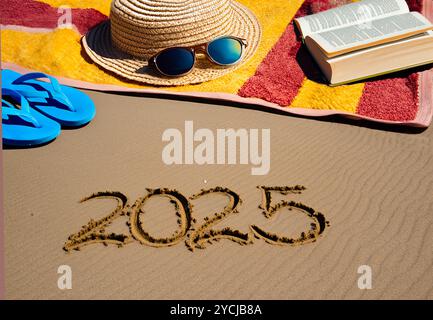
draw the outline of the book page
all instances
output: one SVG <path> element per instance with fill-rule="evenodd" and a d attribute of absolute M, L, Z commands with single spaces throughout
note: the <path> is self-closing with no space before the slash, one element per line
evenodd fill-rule
<path fill-rule="evenodd" d="M 346 5 L 308 16 L 296 19 L 295 22 L 300 30 L 304 38 L 309 35 L 316 33 L 356 24 L 398 14 L 406 13 L 410 12 L 408 6 L 405 0 L 365 0 Z"/>
<path fill-rule="evenodd" d="M 424 17 L 418 11 L 386 17 L 368 22 L 336 29 L 314 34 L 309 37 L 315 41 L 329 56 L 333 56 L 347 52 L 353 51 L 360 48 L 371 46 L 377 44 L 390 42 L 433 29 L 433 25 Z"/>

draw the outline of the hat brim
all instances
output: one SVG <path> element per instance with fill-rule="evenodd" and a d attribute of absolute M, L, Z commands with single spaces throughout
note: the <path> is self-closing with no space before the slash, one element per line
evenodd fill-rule
<path fill-rule="evenodd" d="M 249 60 L 254 54 L 258 48 L 261 36 L 261 27 L 255 15 L 246 7 L 234 1 L 232 3 L 234 17 L 230 29 L 224 32 L 221 36 L 228 35 L 236 36 L 247 40 L 248 45 L 245 49 L 242 61 L 238 64 L 228 67 L 222 67 L 212 63 L 207 59 L 198 59 L 192 72 L 184 76 L 173 78 L 165 77 L 156 72 L 153 67 L 150 67 L 147 60 L 141 60 L 119 50 L 112 44 L 110 27 L 110 23 L 108 20 L 92 28 L 82 39 L 83 48 L 91 59 L 99 66 L 120 76 L 126 79 L 142 83 L 159 86 L 175 86 L 192 84 L 196 84 L 215 79 L 234 71 Z"/>

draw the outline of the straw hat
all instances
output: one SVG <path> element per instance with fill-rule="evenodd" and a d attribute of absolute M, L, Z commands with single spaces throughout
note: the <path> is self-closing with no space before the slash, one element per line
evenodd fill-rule
<path fill-rule="evenodd" d="M 261 28 L 256 18 L 251 11 L 244 6 L 232 0 L 113 0 L 111 6 L 110 19 L 98 25 L 92 29 L 83 37 L 82 42 L 84 49 L 92 60 L 101 67 L 127 79 L 154 85 L 169 86 L 199 83 L 220 77 L 236 69 L 254 54 L 259 44 L 261 33 Z M 220 67 L 210 62 L 205 58 L 198 58 L 194 70 L 187 75 L 176 78 L 168 78 L 161 75 L 148 65 L 148 59 L 165 48 L 176 47 L 194 46 L 206 43 L 218 37 L 227 35 L 235 36 L 246 39 L 248 43 L 243 59 L 239 64 L 231 67 Z"/>

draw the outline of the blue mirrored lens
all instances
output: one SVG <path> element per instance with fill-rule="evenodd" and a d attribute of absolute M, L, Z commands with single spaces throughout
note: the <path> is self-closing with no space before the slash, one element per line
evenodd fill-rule
<path fill-rule="evenodd" d="M 208 53 L 211 58 L 216 62 L 223 65 L 230 65 L 235 63 L 239 61 L 242 55 L 242 45 L 240 41 L 236 39 L 228 37 L 217 39 L 208 44 Z"/>
<path fill-rule="evenodd" d="M 170 76 L 178 76 L 189 72 L 193 68 L 194 64 L 194 53 L 187 49 L 183 48 L 174 48 L 161 52 L 156 58 L 155 62 L 159 70 L 163 73 Z"/>

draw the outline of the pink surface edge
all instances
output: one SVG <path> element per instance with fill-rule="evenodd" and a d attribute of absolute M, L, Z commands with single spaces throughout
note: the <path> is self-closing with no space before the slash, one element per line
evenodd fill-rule
<path fill-rule="evenodd" d="M 432 120 L 433 116 L 433 69 L 431 70 L 425 71 L 420 75 L 419 92 L 420 106 L 416 117 L 414 121 L 425 123 L 429 126 Z M 423 13 L 429 20 L 433 22 L 433 1 L 429 0 L 423 0 Z"/>

